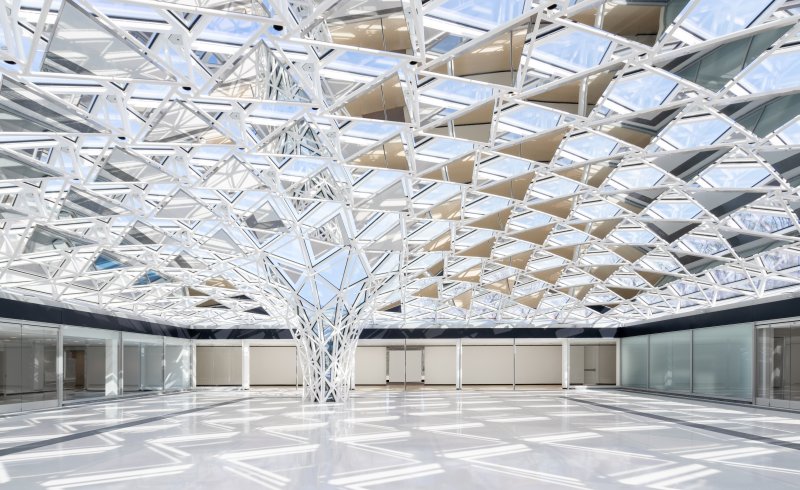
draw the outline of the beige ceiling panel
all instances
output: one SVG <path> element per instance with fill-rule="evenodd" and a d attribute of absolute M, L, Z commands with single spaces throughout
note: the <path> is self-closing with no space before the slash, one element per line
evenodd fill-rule
<path fill-rule="evenodd" d="M 471 306 L 473 293 L 470 289 L 470 291 L 465 292 L 453 297 L 453 302 L 454 306 L 464 309 L 469 309 Z"/>
<path fill-rule="evenodd" d="M 624 259 L 632 263 L 644 256 L 650 250 L 647 248 L 630 246 L 628 245 L 608 245 L 608 249 L 615 253 Z"/>
<path fill-rule="evenodd" d="M 422 178 L 450 182 L 465 184 L 469 184 L 472 180 L 474 165 L 474 155 L 469 155 L 427 172 L 419 176 Z"/>
<path fill-rule="evenodd" d="M 564 270 L 567 266 L 561 266 L 552 268 L 536 271 L 531 272 L 531 275 L 540 280 L 547 282 L 551 284 L 555 284 L 558 280 Z"/>
<path fill-rule="evenodd" d="M 468 226 L 485 229 L 495 230 L 500 231 L 504 230 L 512 210 L 512 208 L 508 208 L 478 219 L 472 222 L 468 223 Z"/>
<path fill-rule="evenodd" d="M 466 282 L 476 283 L 480 283 L 481 271 L 481 266 L 477 265 L 460 273 L 450 276 L 449 279 L 454 280 Z"/>
<path fill-rule="evenodd" d="M 439 297 L 438 287 L 438 283 L 434 283 L 421 289 L 413 294 L 414 296 L 428 298 L 438 299 Z"/>
<path fill-rule="evenodd" d="M 518 200 L 523 200 L 526 196 L 529 186 L 536 172 L 529 172 L 519 176 L 496 183 L 488 185 L 480 189 L 480 192 L 496 195 Z"/>
<path fill-rule="evenodd" d="M 449 231 L 431 241 L 422 248 L 424 251 L 435 252 L 446 252 L 451 250 L 451 235 Z"/>
<path fill-rule="evenodd" d="M 572 245 L 568 246 L 553 248 L 548 248 L 547 251 L 554 254 L 564 258 L 568 260 L 572 260 L 576 258 L 576 250 L 579 249 L 580 245 Z"/>
<path fill-rule="evenodd" d="M 460 196 L 456 199 L 452 199 L 444 203 L 435 206 L 429 211 L 430 219 L 447 220 L 461 220 L 462 205 Z"/>
<path fill-rule="evenodd" d="M 620 265 L 603 265 L 601 266 L 594 266 L 586 268 L 587 272 L 598 279 L 604 281 L 608 278 L 622 266 Z"/>
<path fill-rule="evenodd" d="M 555 223 L 551 223 L 544 226 L 524 231 L 514 233 L 512 236 L 517 239 L 540 245 L 542 245 L 549 235 L 555 226 Z"/>
<path fill-rule="evenodd" d="M 641 291 L 640 289 L 632 288 L 613 287 L 609 287 L 608 289 L 619 296 L 624 299 L 631 299 L 637 296 Z"/>
<path fill-rule="evenodd" d="M 462 251 L 455 254 L 459 256 L 470 257 L 475 257 L 488 258 L 491 256 L 492 248 L 496 238 L 492 238 L 477 245 L 468 248 Z"/>
<path fill-rule="evenodd" d="M 573 206 L 574 197 L 570 196 L 565 198 L 554 199 L 531 205 L 530 208 L 542 212 L 564 219 L 567 218 L 572 210 Z"/>
<path fill-rule="evenodd" d="M 587 227 L 587 232 L 594 237 L 600 239 L 606 238 L 623 219 L 619 218 L 617 219 L 600 220 L 589 223 Z"/>
<path fill-rule="evenodd" d="M 533 249 L 527 251 L 506 257 L 499 259 L 495 260 L 495 262 L 521 270 L 525 270 L 530 259 L 533 253 Z"/>
<path fill-rule="evenodd" d="M 514 298 L 515 301 L 521 304 L 530 308 L 538 308 L 539 305 L 544 296 L 545 291 L 540 291 L 530 295 Z"/>

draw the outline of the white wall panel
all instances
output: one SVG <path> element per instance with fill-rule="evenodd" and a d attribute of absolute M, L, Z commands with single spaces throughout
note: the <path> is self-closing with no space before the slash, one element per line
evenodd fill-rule
<path fill-rule="evenodd" d="M 516 357 L 516 384 L 548 384 L 561 385 L 561 345 L 518 345 Z"/>
<path fill-rule="evenodd" d="M 423 352 L 420 348 L 416 350 L 407 350 L 405 358 L 406 364 L 406 382 L 413 383 L 418 383 L 422 382 L 422 374 Z"/>
<path fill-rule="evenodd" d="M 249 358 L 250 380 L 250 386 L 262 386 L 293 385 L 297 384 L 296 351 L 294 346 L 251 346 Z"/>
<path fill-rule="evenodd" d="M 105 345 L 95 346 L 97 345 L 86 346 L 85 363 L 85 385 L 87 390 L 96 391 L 105 390 L 106 380 L 106 349 Z"/>
<path fill-rule="evenodd" d="M 405 382 L 405 354 L 403 350 L 389 350 L 389 373 L 388 371 L 389 382 L 396 383 L 401 383 Z"/>
<path fill-rule="evenodd" d="M 584 346 L 578 345 L 570 345 L 570 384 L 584 384 Z"/>
<path fill-rule="evenodd" d="M 241 385 L 242 379 L 242 351 L 240 346 L 197 346 L 197 386 L 234 386 Z"/>
<path fill-rule="evenodd" d="M 139 391 L 141 384 L 141 357 L 139 344 L 131 346 L 126 344 L 123 348 L 123 371 L 124 391 Z"/>
<path fill-rule="evenodd" d="M 512 384 L 514 367 L 513 360 L 513 346 L 507 345 L 464 345 L 462 352 L 462 381 L 463 385 L 472 384 Z"/>
<path fill-rule="evenodd" d="M 616 345 L 600 345 L 598 348 L 598 363 L 597 380 L 598 384 L 605 384 L 612 385 L 616 384 Z"/>
<path fill-rule="evenodd" d="M 450 345 L 444 346 L 424 346 L 424 363 L 425 385 L 455 385 L 456 381 L 456 346 Z"/>
<path fill-rule="evenodd" d="M 355 372 L 355 382 L 356 386 L 363 385 L 386 385 L 386 347 L 380 346 L 358 346 L 356 349 Z"/>

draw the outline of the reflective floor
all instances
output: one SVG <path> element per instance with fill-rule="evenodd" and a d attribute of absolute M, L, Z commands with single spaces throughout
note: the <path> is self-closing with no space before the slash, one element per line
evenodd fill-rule
<path fill-rule="evenodd" d="M 346 404 L 306 404 L 281 392 L 210 391 L 136 399 L 0 418 L 0 479 L 8 488 L 233 488 L 238 490 L 250 488 L 459 488 L 654 488 L 797 488 L 800 481 L 800 414 L 606 390 L 572 391 L 358 392 Z"/>

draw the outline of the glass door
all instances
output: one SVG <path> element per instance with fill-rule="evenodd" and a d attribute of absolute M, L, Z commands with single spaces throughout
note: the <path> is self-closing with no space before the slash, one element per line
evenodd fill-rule
<path fill-rule="evenodd" d="M 800 409 L 800 325 L 783 324 L 759 328 L 757 332 L 757 389 L 756 404 L 780 408 L 789 408 Z"/>
<path fill-rule="evenodd" d="M 56 407 L 58 403 L 57 396 L 57 357 L 58 329 L 33 325 L 1 322 L 0 327 L 0 413 L 5 413 Z"/>

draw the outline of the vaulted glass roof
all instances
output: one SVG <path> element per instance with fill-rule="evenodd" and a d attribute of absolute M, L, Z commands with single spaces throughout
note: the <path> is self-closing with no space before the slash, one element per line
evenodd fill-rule
<path fill-rule="evenodd" d="M 154 0 L 14 0 L 0 14 L 0 293 L 92 306 L 200 328 L 283 328 L 300 307 L 336 318 L 369 304 L 368 324 L 385 327 L 478 326 L 609 327 L 675 313 L 800 291 L 800 5 L 782 0 L 531 1 L 435 0 L 414 3 L 397 0 L 292 1 Z"/>

